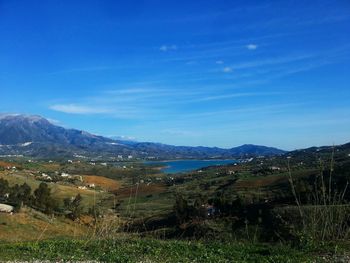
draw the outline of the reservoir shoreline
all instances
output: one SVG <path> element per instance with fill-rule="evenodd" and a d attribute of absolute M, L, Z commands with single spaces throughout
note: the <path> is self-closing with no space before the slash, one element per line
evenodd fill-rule
<path fill-rule="evenodd" d="M 217 159 L 213 160 L 213 159 L 204 160 L 188 159 L 180 159 L 178 160 L 173 160 L 151 161 L 145 161 L 144 164 L 149 165 L 159 165 L 159 170 L 164 173 L 168 174 L 172 174 L 188 172 L 211 166 L 217 166 L 231 164 L 238 163 L 238 161 L 233 159 Z"/>

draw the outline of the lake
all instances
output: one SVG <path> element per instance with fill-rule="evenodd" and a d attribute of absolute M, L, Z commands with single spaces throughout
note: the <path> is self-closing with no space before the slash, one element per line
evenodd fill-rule
<path fill-rule="evenodd" d="M 168 161 L 146 161 L 145 164 L 154 165 L 165 167 L 160 170 L 164 173 L 168 173 L 170 174 L 177 173 L 189 172 L 195 170 L 196 170 L 210 166 L 223 165 L 237 163 L 237 161 L 235 160 L 172 160 Z"/>

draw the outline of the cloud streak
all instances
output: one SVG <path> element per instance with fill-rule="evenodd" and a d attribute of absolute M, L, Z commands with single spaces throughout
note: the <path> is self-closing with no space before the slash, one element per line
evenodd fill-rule
<path fill-rule="evenodd" d="M 249 50 L 256 50 L 258 47 L 258 45 L 254 44 L 250 44 L 246 45 L 246 48 Z"/>
<path fill-rule="evenodd" d="M 232 68 L 230 67 L 224 67 L 223 70 L 223 72 L 228 73 L 232 72 Z"/>
<path fill-rule="evenodd" d="M 111 110 L 104 108 L 94 107 L 82 105 L 72 104 L 56 104 L 49 107 L 52 110 L 65 113 L 72 114 L 102 114 L 111 113 Z"/>

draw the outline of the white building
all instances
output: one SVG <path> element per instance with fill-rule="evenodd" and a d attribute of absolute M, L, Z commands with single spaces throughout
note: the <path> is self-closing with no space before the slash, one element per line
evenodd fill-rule
<path fill-rule="evenodd" d="M 14 211 L 14 207 L 10 205 L 2 204 L 0 204 L 0 212 L 11 213 Z"/>

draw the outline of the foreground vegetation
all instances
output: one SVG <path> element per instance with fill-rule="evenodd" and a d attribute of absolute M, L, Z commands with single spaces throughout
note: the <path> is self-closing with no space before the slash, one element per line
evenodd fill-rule
<path fill-rule="evenodd" d="M 281 262 L 285 263 L 290 262 L 334 262 L 347 259 L 343 254 L 343 250 L 337 251 L 332 247 L 324 247 L 316 249 L 294 249 L 288 246 L 279 245 L 257 244 L 233 242 L 211 242 L 167 240 L 145 239 L 128 237 L 109 240 L 51 240 L 28 243 L 22 243 L 0 244 L 1 260 L 5 261 L 14 260 L 22 260 L 29 261 L 33 260 L 68 261 L 91 260 L 107 262 L 211 262 Z M 337 256 L 333 253 L 336 252 Z"/>

